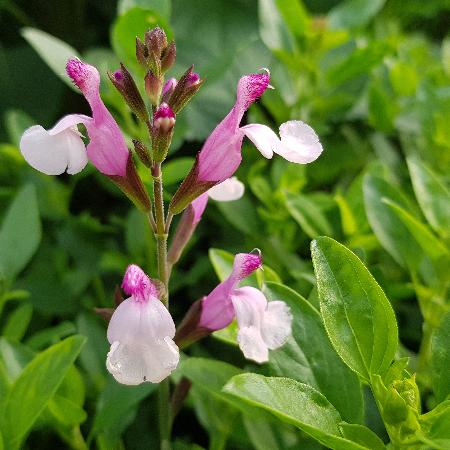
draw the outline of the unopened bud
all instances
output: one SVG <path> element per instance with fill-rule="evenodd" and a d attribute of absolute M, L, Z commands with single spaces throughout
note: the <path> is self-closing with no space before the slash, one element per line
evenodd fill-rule
<path fill-rule="evenodd" d="M 169 45 L 167 47 L 163 52 L 161 59 L 161 69 L 164 73 L 165 72 L 171 68 L 174 64 L 176 59 L 176 45 L 174 41 L 171 41 Z"/>
<path fill-rule="evenodd" d="M 162 92 L 162 102 L 166 102 L 167 103 L 171 96 L 178 82 L 177 82 L 176 78 L 171 78 L 166 81 L 166 82 L 163 87 Z"/>
<path fill-rule="evenodd" d="M 162 103 L 154 114 L 152 132 L 153 156 L 153 160 L 158 163 L 162 162 L 166 157 L 172 138 L 175 121 L 175 115 L 171 108 L 166 103 Z"/>
<path fill-rule="evenodd" d="M 145 67 L 147 66 L 148 52 L 148 51 L 145 45 L 140 39 L 139 37 L 136 37 L 136 56 L 137 60 L 141 65 Z"/>
<path fill-rule="evenodd" d="M 200 88 L 204 80 L 200 79 L 200 77 L 197 73 L 193 72 L 193 66 L 191 66 L 180 79 L 171 96 L 168 103 L 174 112 L 178 114 L 189 101 L 197 92 Z"/>
<path fill-rule="evenodd" d="M 145 44 L 149 52 L 154 54 L 156 58 L 160 59 L 164 50 L 165 50 L 168 44 L 166 34 L 160 27 L 156 27 L 150 30 L 145 33 Z"/>
<path fill-rule="evenodd" d="M 144 121 L 148 121 L 149 118 L 147 109 L 136 85 L 131 75 L 122 63 L 121 68 L 112 74 L 108 73 L 110 80 L 121 94 L 124 99 L 133 113 L 135 113 L 137 117 Z"/>
<path fill-rule="evenodd" d="M 134 147 L 135 151 L 141 161 L 146 167 L 151 168 L 152 164 L 150 153 L 148 149 L 141 141 L 134 139 L 132 140 Z"/>
<path fill-rule="evenodd" d="M 159 77 L 155 76 L 150 69 L 145 76 L 145 89 L 148 97 L 153 105 L 157 105 L 159 103 L 159 99 L 161 94 L 162 86 L 162 82 L 163 80 Z"/>

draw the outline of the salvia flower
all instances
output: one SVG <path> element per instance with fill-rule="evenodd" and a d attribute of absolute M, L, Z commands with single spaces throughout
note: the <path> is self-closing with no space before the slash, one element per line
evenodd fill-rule
<path fill-rule="evenodd" d="M 274 350 L 282 346 L 287 340 L 291 334 L 292 326 L 292 317 L 289 307 L 284 302 L 276 300 L 269 302 L 261 291 L 252 287 L 239 287 L 239 282 L 261 267 L 262 260 L 259 252 L 253 253 L 247 254 L 237 254 L 234 259 L 233 270 L 229 277 L 218 285 L 209 295 L 194 303 L 177 331 L 176 340 L 180 345 L 185 345 L 195 341 L 215 331 L 225 328 L 236 318 L 238 326 L 238 344 L 245 357 L 260 363 L 267 362 L 269 358 L 269 350 Z"/>
<path fill-rule="evenodd" d="M 158 291 L 147 275 L 137 265 L 130 265 L 125 273 L 122 288 L 129 297 L 119 304 L 110 320 L 107 332 L 108 341 L 111 345 L 106 362 L 107 369 L 119 383 L 130 385 L 136 385 L 144 382 L 159 383 L 168 376 L 177 367 L 179 360 L 179 350 L 173 340 L 175 333 L 175 325 L 169 312 L 157 297 Z"/>
<path fill-rule="evenodd" d="M 288 306 L 283 301 L 276 301 L 268 302 L 263 293 L 257 289 L 249 286 L 238 288 L 239 282 L 261 267 L 262 261 L 260 252 L 247 254 L 236 254 L 232 272 L 228 278 L 217 286 L 211 293 L 202 300 L 202 304 L 199 327 L 215 331 L 228 326 L 235 317 L 239 328 L 237 339 L 240 347 L 245 357 L 260 363 L 268 361 L 269 356 L 268 349 L 273 350 L 283 345 L 291 334 L 292 317 Z"/>
<path fill-rule="evenodd" d="M 123 177 L 126 175 L 128 160 L 130 155 L 123 136 L 117 124 L 102 101 L 99 93 L 100 77 L 96 68 L 75 58 L 69 60 L 67 66 L 67 72 L 70 77 L 79 88 L 89 103 L 92 111 L 92 117 L 79 114 L 68 115 L 62 119 L 49 131 L 38 125 L 31 127 L 24 132 L 20 142 L 20 149 L 26 161 L 34 168 L 48 175 L 57 175 L 66 171 L 71 174 L 79 173 L 87 163 L 87 157 L 94 164 L 99 171 L 106 175 Z M 77 124 L 84 124 L 88 132 L 90 140 L 86 150 L 77 128 Z"/>
<path fill-rule="evenodd" d="M 243 139 L 246 135 L 254 143 L 263 156 L 270 159 L 275 152 L 289 161 L 302 164 L 314 161 L 322 151 L 322 147 L 317 136 L 311 127 L 300 121 L 293 120 L 280 125 L 280 140 L 268 126 L 255 124 L 240 127 L 240 123 L 245 112 L 254 101 L 269 87 L 270 77 L 269 70 L 262 73 L 246 75 L 239 80 L 237 88 L 237 96 L 235 104 L 227 116 L 220 122 L 207 139 L 197 157 L 195 164 L 175 195 L 170 206 L 172 214 L 176 214 L 182 211 L 192 200 L 205 191 L 231 177 L 236 171 L 242 160 L 241 150 Z"/>

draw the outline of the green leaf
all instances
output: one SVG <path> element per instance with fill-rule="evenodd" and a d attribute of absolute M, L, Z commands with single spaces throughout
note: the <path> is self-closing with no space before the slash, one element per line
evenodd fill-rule
<path fill-rule="evenodd" d="M 32 317 L 33 310 L 33 306 L 29 303 L 25 303 L 17 307 L 9 316 L 2 333 L 4 337 L 15 340 L 20 341 L 24 335 L 27 329 Z"/>
<path fill-rule="evenodd" d="M 331 344 L 319 313 L 307 300 L 286 286 L 269 282 L 264 290 L 268 300 L 281 300 L 289 305 L 293 318 L 292 336 L 285 345 L 275 351 L 271 352 L 269 365 L 272 375 L 288 377 L 309 385 L 321 392 L 339 412 L 341 416 L 347 422 L 362 423 L 364 411 L 363 399 L 361 386 L 357 376 L 343 363 L 334 350 Z"/>
<path fill-rule="evenodd" d="M 55 394 L 48 404 L 49 411 L 58 422 L 66 426 L 75 426 L 80 424 L 87 419 L 87 413 L 78 405 L 72 401 L 62 396 Z"/>
<path fill-rule="evenodd" d="M 370 224 L 376 236 L 385 250 L 403 267 L 411 270 L 415 270 L 419 267 L 423 260 L 424 254 L 420 246 L 415 239 L 410 238 L 410 233 L 407 227 L 392 209 L 386 203 L 386 199 L 409 211 L 412 209 L 401 193 L 386 181 L 370 174 L 365 175 L 363 188 L 366 213 Z"/>
<path fill-rule="evenodd" d="M 275 0 L 258 0 L 258 7 L 260 26 L 260 31 L 261 37 L 266 46 L 272 50 L 278 51 L 283 50 L 292 53 L 295 46 L 295 41 L 278 9 Z"/>
<path fill-rule="evenodd" d="M 191 157 L 181 157 L 173 160 L 169 160 L 168 162 L 164 164 L 162 170 L 164 183 L 166 186 L 171 185 L 178 183 L 183 180 L 193 165 L 195 159 Z"/>
<path fill-rule="evenodd" d="M 72 89 L 78 92 L 80 91 L 73 85 L 70 79 L 66 74 L 66 64 L 68 59 L 72 57 L 79 57 L 78 51 L 59 39 L 36 28 L 22 28 L 21 33 L 23 37 L 33 48 L 56 75 L 68 86 Z"/>
<path fill-rule="evenodd" d="M 78 335 L 70 337 L 40 353 L 26 366 L 12 387 L 6 401 L 2 428 L 5 433 L 4 437 L 7 448 L 12 449 L 18 448 L 38 417 L 54 394 L 78 355 L 85 341 L 83 337 Z"/>
<path fill-rule="evenodd" d="M 321 312 L 328 335 L 336 351 L 348 366 L 368 382 L 373 374 L 383 375 L 387 370 L 395 355 L 398 345 L 398 331 L 394 312 L 390 303 L 381 288 L 357 256 L 344 246 L 330 238 L 320 237 L 312 243 L 311 248 L 319 295 Z"/>
<path fill-rule="evenodd" d="M 314 238 L 320 235 L 333 235 L 333 232 L 327 219 L 316 203 L 304 195 L 290 193 L 286 193 L 286 205 L 289 212 L 302 229 L 310 238 Z"/>
<path fill-rule="evenodd" d="M 336 29 L 345 29 L 365 26 L 376 16 L 383 7 L 386 0 L 346 0 L 348 1 L 341 2 L 331 10 L 328 16 L 329 26 Z"/>
<path fill-rule="evenodd" d="M 443 401 L 450 393 L 450 312 L 443 317 L 438 328 L 434 330 L 431 343 L 431 369 L 432 386 L 438 402 Z"/>
<path fill-rule="evenodd" d="M 230 364 L 215 360 L 195 357 L 191 357 L 182 361 L 177 368 L 177 372 L 190 379 L 193 383 L 206 390 L 211 394 L 222 398 L 226 398 L 223 393 L 222 389 L 229 379 L 242 372 L 240 369 Z"/>
<path fill-rule="evenodd" d="M 443 181 L 427 166 L 416 157 L 408 157 L 407 162 L 414 190 L 419 204 L 426 218 L 432 227 L 442 236 L 447 237 L 450 233 L 450 193 Z"/>
<path fill-rule="evenodd" d="M 137 36 L 143 39 L 146 31 L 158 25 L 166 32 L 168 39 L 172 39 L 172 32 L 166 20 L 155 11 L 151 9 L 138 7 L 133 7 L 117 18 L 112 29 L 111 39 L 113 48 L 116 54 L 119 58 L 128 67 L 140 73 L 141 69 L 136 60 L 135 40 Z"/>
<path fill-rule="evenodd" d="M 145 398 L 155 391 L 157 387 L 155 384 L 145 383 L 138 386 L 125 386 L 118 383 L 110 376 L 98 399 L 96 412 L 94 418 L 91 434 L 96 435 L 103 432 L 109 439 L 118 438 L 133 420 L 136 414 L 139 403 Z"/>
<path fill-rule="evenodd" d="M 420 417 L 420 423 L 426 434 L 426 437 L 432 441 L 431 443 L 436 444 L 431 448 L 436 448 L 444 450 L 450 448 L 450 400 L 447 400 L 438 405 L 438 406 L 429 412 L 421 416 Z"/>
<path fill-rule="evenodd" d="M 383 199 L 382 201 L 389 206 L 408 229 L 411 234 L 423 250 L 431 259 L 436 260 L 443 257 L 448 256 L 448 251 L 444 244 L 432 233 L 428 226 L 420 222 L 416 219 L 407 211 L 388 199 Z"/>
<path fill-rule="evenodd" d="M 27 264 L 37 249 L 41 239 L 41 226 L 35 189 L 33 185 L 25 185 L 19 192 L 10 206 L 3 220 L 2 226 L 0 230 L 0 278 L 13 279 Z"/>
<path fill-rule="evenodd" d="M 368 447 L 356 444 L 341 437 L 339 426 L 341 419 L 339 414 L 323 395 L 311 387 L 288 378 L 278 378 L 266 377 L 256 374 L 247 373 L 233 377 L 224 388 L 224 392 L 228 393 L 240 399 L 243 403 L 266 410 L 280 419 L 297 427 L 331 449 L 342 450 L 349 450 L 364 449 Z"/>
<path fill-rule="evenodd" d="M 344 437 L 352 441 L 362 445 L 372 450 L 383 450 L 386 448 L 382 440 L 371 430 L 365 426 L 357 424 L 340 423 L 339 427 Z"/>
<path fill-rule="evenodd" d="M 171 10 L 171 0 L 151 0 L 151 2 L 148 0 L 119 0 L 117 9 L 119 15 L 123 15 L 125 13 L 130 9 L 137 7 L 146 8 L 150 8 L 169 21 Z"/>

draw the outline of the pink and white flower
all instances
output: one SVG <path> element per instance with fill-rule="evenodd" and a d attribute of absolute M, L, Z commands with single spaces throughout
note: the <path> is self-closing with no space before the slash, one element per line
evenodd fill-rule
<path fill-rule="evenodd" d="M 207 296 L 202 299 L 200 320 L 198 324 L 199 328 L 203 328 L 214 331 L 227 327 L 236 318 L 239 330 L 237 338 L 239 346 L 245 357 L 260 363 L 267 362 L 269 358 L 269 350 L 277 349 L 283 345 L 291 334 L 292 317 L 288 305 L 281 301 L 273 301 L 269 302 L 261 291 L 252 287 L 238 287 L 240 281 L 251 274 L 261 266 L 262 260 L 260 254 L 249 253 L 251 254 L 239 254 L 235 256 L 232 272 L 228 278 L 221 283 Z"/>
<path fill-rule="evenodd" d="M 70 174 L 76 174 L 84 168 L 89 159 L 99 171 L 106 175 L 125 177 L 130 153 L 118 125 L 100 98 L 100 76 L 96 68 L 74 58 L 68 61 L 66 69 L 69 76 L 82 92 L 91 107 L 92 117 L 80 114 L 67 115 L 63 118 L 51 129 L 47 131 L 40 125 L 32 126 L 24 132 L 20 142 L 20 149 L 26 161 L 34 168 L 48 175 L 58 175 L 66 171 Z M 77 128 L 77 124 L 85 124 L 90 140 L 87 149 Z"/>
<path fill-rule="evenodd" d="M 177 367 L 179 360 L 179 350 L 173 339 L 175 335 L 175 325 L 169 312 L 157 297 L 157 290 L 147 275 L 137 265 L 130 265 L 125 273 L 122 288 L 130 297 L 123 301 L 114 312 L 108 326 L 107 335 L 111 347 L 107 356 L 106 365 L 108 370 L 120 384 L 135 385 L 145 382 L 158 383 L 168 376 Z"/>

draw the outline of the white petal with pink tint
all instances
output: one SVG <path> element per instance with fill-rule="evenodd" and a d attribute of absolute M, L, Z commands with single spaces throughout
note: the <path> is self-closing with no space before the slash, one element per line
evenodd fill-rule
<path fill-rule="evenodd" d="M 243 196 L 245 189 L 244 184 L 235 177 L 232 177 L 215 186 L 208 190 L 208 196 L 212 199 L 216 201 L 224 202 L 237 200 Z"/>
<path fill-rule="evenodd" d="M 276 147 L 280 146 L 280 141 L 276 134 L 267 126 L 259 124 L 250 124 L 245 126 L 240 128 L 240 129 L 253 143 L 265 158 L 271 159 Z"/>
<path fill-rule="evenodd" d="M 237 339 L 240 347 L 246 358 L 253 360 L 259 363 L 267 362 L 269 359 L 269 349 L 273 350 L 283 345 L 291 333 L 292 318 L 289 308 L 284 302 L 276 301 L 268 303 L 263 293 L 257 289 L 252 287 L 242 287 L 234 291 L 232 298 L 239 330 Z"/>
<path fill-rule="evenodd" d="M 316 133 L 309 125 L 301 121 L 292 120 L 281 124 L 280 129 L 281 144 L 273 148 L 274 152 L 291 162 L 303 164 L 309 163 L 315 160 L 319 157 L 323 150 L 322 146 Z"/>
<path fill-rule="evenodd" d="M 48 175 L 59 175 L 66 171 L 70 174 L 75 174 L 79 172 L 86 166 L 88 159 L 85 146 L 80 134 L 77 129 L 76 125 L 85 121 L 88 117 L 80 115 L 71 115 L 63 118 L 49 131 L 45 130 L 42 126 L 38 125 L 33 126 L 27 129 L 22 136 L 19 144 L 21 152 L 24 158 L 32 167 L 41 172 Z"/>
<path fill-rule="evenodd" d="M 154 297 L 150 297 L 147 301 L 136 301 L 132 296 L 122 302 L 115 311 L 109 324 L 107 334 L 111 347 L 107 357 L 106 365 L 108 370 L 119 383 L 130 385 L 135 385 L 146 382 L 158 383 L 167 377 L 177 367 L 179 360 L 179 349 L 173 341 L 175 333 L 175 326 L 171 315 L 160 301 Z"/>

